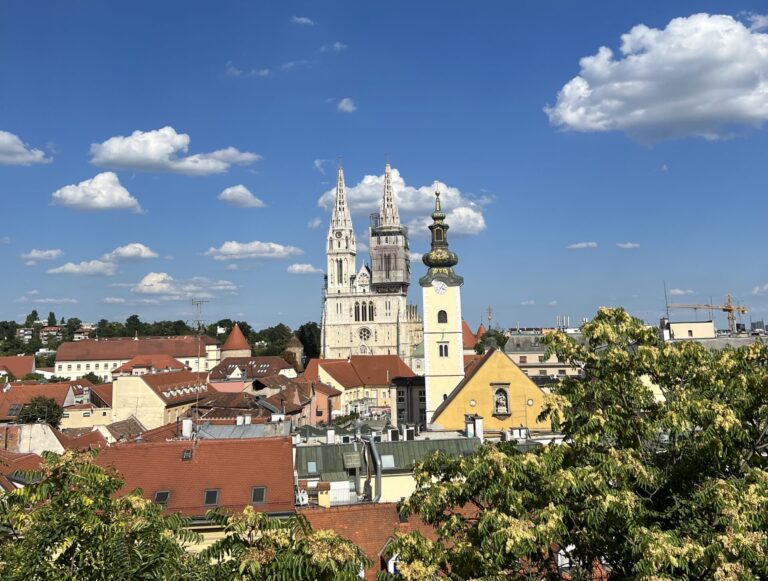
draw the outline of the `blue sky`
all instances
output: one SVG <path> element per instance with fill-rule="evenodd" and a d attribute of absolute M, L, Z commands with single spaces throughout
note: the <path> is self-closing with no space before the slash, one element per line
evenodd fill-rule
<path fill-rule="evenodd" d="M 0 8 L 0 259 L 5 277 L 0 293 L 0 319 L 21 318 L 32 308 L 87 320 L 122 319 L 135 312 L 147 319 L 193 319 L 191 296 L 209 296 L 204 317 L 246 319 L 258 328 L 283 321 L 293 326 L 320 316 L 322 275 L 308 271 L 323 268 L 328 214 L 320 199 L 333 186 L 336 157 L 342 156 L 360 241 L 388 154 L 399 178 L 403 218 L 412 225 L 412 251 L 422 253 L 429 244 L 422 226 L 435 180 L 441 183 L 453 208 L 452 248 L 460 255 L 464 316 L 474 327 L 491 304 L 501 325 L 551 325 L 558 314 L 569 314 L 573 324 L 603 305 L 621 305 L 652 323 L 663 312 L 663 281 L 685 302 L 721 301 L 730 291 L 761 320 L 768 309 L 768 272 L 764 261 L 768 138 L 762 124 L 768 117 L 768 38 L 760 2 L 535 2 L 259 2 L 4 2 Z M 425 268 L 416 261 L 415 278 Z"/>

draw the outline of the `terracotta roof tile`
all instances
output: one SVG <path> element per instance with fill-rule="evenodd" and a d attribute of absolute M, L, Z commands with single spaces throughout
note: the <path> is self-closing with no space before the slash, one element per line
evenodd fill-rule
<path fill-rule="evenodd" d="M 222 347 L 222 351 L 241 350 L 249 350 L 250 352 L 251 347 L 241 330 L 238 324 L 235 324 L 229 334 Z"/>
<path fill-rule="evenodd" d="M 131 338 L 115 338 L 88 340 L 62 343 L 57 350 L 56 361 L 121 360 L 129 360 L 138 355 L 164 354 L 176 358 L 197 357 L 199 353 L 203 358 L 206 353 L 206 345 L 217 345 L 220 341 L 204 335 L 202 336 L 142 337 L 137 339 Z"/>
<path fill-rule="evenodd" d="M 412 377 L 416 375 L 397 355 L 357 355 L 347 360 L 341 359 L 313 359 L 309 361 L 303 377 L 312 381 L 320 381 L 319 367 L 323 369 L 336 381 L 345 388 L 350 388 L 365 385 L 387 385 L 396 377 Z"/>
<path fill-rule="evenodd" d="M 4 450 L 0 450 L 0 488 L 9 491 L 13 491 L 16 487 L 9 478 L 17 472 L 32 472 L 39 471 L 42 463 L 41 457 L 36 454 L 28 453 L 15 453 Z"/>
<path fill-rule="evenodd" d="M 170 355 L 164 354 L 141 354 L 135 356 L 124 364 L 111 371 L 112 374 L 126 373 L 130 373 L 136 368 L 147 368 L 159 371 L 182 370 L 188 369 L 186 366 Z"/>
<path fill-rule="evenodd" d="M 466 322 L 466 321 L 462 319 L 462 330 L 463 350 L 469 350 L 474 349 L 477 339 Z"/>
<path fill-rule="evenodd" d="M 139 377 L 166 403 L 174 405 L 197 400 L 208 392 L 206 373 L 202 372 L 178 371 L 179 372 L 167 373 L 147 374 Z"/>
<path fill-rule="evenodd" d="M 40 396 L 53 399 L 59 405 L 63 408 L 68 394 L 72 389 L 68 382 L 58 384 L 18 385 L 13 384 L 4 389 L 0 390 L 0 421 L 14 421 L 22 406 L 28 404 L 34 398 Z"/>
<path fill-rule="evenodd" d="M 20 379 L 27 374 L 35 371 L 35 356 L 4 356 L 0 358 L 0 369 L 4 368 L 9 373 L 15 378 Z"/>
<path fill-rule="evenodd" d="M 115 445 L 102 451 L 96 459 L 96 463 L 103 466 L 112 466 L 122 474 L 125 483 L 118 495 L 140 488 L 147 499 L 153 499 L 157 491 L 170 491 L 166 511 L 193 516 L 203 516 L 210 507 L 204 504 L 205 490 L 219 489 L 219 507 L 239 511 L 251 503 L 252 487 L 266 487 L 266 503 L 253 505 L 256 509 L 268 512 L 291 512 L 294 508 L 292 450 L 291 439 L 282 437 L 238 440 L 211 440 L 129 443 Z M 188 460 L 183 459 L 185 450 L 191 450 Z"/>
<path fill-rule="evenodd" d="M 276 375 L 283 370 L 292 369 L 292 366 L 279 356 L 253 356 L 251 357 L 228 357 L 212 369 L 209 376 L 211 380 L 223 380 L 229 378 L 237 368 L 243 373 L 243 379 L 250 379 L 269 376 Z"/>
<path fill-rule="evenodd" d="M 130 416 L 129 418 L 106 425 L 105 427 L 116 440 L 129 439 L 137 436 L 147 431 L 141 422 L 134 416 Z"/>
<path fill-rule="evenodd" d="M 90 388 L 91 392 L 91 398 L 93 402 L 94 397 L 106 406 L 111 408 L 112 404 L 113 388 L 113 383 L 105 383 L 107 384 L 95 385 Z"/>

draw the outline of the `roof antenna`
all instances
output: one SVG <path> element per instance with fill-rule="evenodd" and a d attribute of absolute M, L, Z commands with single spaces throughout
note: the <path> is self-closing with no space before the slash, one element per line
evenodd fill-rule
<path fill-rule="evenodd" d="M 663 281 L 664 290 L 665 304 L 666 317 L 668 321 L 669 319 L 669 307 L 666 283 L 667 282 Z"/>
<path fill-rule="evenodd" d="M 200 361 L 201 355 L 202 335 L 204 327 L 204 321 L 202 317 L 202 312 L 203 306 L 209 301 L 207 300 L 198 298 L 196 299 L 192 299 L 192 303 L 196 310 L 197 316 L 196 324 L 198 328 L 197 355 L 197 388 L 195 391 L 195 414 L 199 409 L 199 398 L 201 389 L 200 374 Z M 193 419 L 193 434 L 194 432 L 194 417 Z"/>

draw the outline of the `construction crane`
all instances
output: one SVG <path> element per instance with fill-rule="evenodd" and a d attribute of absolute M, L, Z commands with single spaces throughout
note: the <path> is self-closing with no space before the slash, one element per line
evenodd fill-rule
<path fill-rule="evenodd" d="M 716 310 L 726 312 L 729 325 L 730 333 L 736 334 L 736 314 L 747 314 L 748 308 L 740 305 L 734 304 L 732 294 L 727 294 L 725 304 L 721 305 L 703 304 L 668 304 L 666 308 L 688 308 L 698 310 L 708 310 L 712 311 Z"/>

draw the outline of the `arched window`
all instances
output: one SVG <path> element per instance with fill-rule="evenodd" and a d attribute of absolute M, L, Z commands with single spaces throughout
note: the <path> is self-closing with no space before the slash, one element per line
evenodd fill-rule
<path fill-rule="evenodd" d="M 443 241 L 444 237 L 442 228 L 436 228 L 435 231 L 435 241 Z"/>
<path fill-rule="evenodd" d="M 355 302 L 354 313 L 354 318 L 355 322 L 360 321 L 360 307 L 359 302 Z"/>
<path fill-rule="evenodd" d="M 364 300 L 361 304 L 361 320 L 363 321 L 367 321 L 367 310 L 365 301 Z"/>
<path fill-rule="evenodd" d="M 446 324 L 447 322 L 447 312 L 444 310 L 440 310 L 438 313 L 437 318 L 437 322 L 440 324 Z"/>
<path fill-rule="evenodd" d="M 337 284 L 339 284 L 343 283 L 343 270 L 342 261 L 341 259 L 337 259 Z"/>
<path fill-rule="evenodd" d="M 505 389 L 497 389 L 494 395 L 494 414 L 509 414 L 509 404 L 508 395 Z"/>
<path fill-rule="evenodd" d="M 369 302 L 368 308 L 369 312 L 368 318 L 369 322 L 374 320 L 374 309 L 373 302 Z"/>

